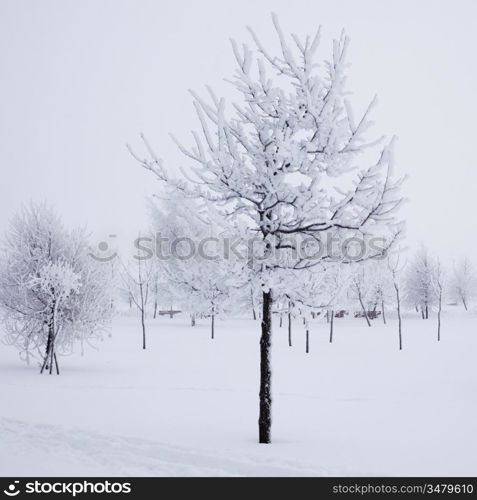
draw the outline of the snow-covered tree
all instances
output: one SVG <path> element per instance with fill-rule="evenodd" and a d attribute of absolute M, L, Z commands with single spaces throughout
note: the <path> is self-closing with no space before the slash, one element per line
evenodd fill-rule
<path fill-rule="evenodd" d="M 435 295 L 437 299 L 437 340 L 440 341 L 441 337 L 441 323 L 442 305 L 445 288 L 446 274 L 444 269 L 439 259 L 437 259 L 434 264 L 434 268 L 432 278 L 432 283 Z"/>
<path fill-rule="evenodd" d="M 386 304 L 391 298 L 393 294 L 392 291 L 393 285 L 386 261 L 384 260 L 376 260 L 367 262 L 369 268 L 368 271 L 370 278 L 370 286 L 368 304 L 368 310 L 372 312 L 373 317 L 376 317 L 378 310 L 380 311 L 384 324 L 386 324 L 386 314 L 385 310 Z"/>
<path fill-rule="evenodd" d="M 401 289 L 402 291 L 402 272 L 404 266 L 400 264 L 400 259 L 399 254 L 396 256 L 387 256 L 387 264 L 389 272 L 391 276 L 392 284 L 394 289 L 396 310 L 398 319 L 398 328 L 399 350 L 402 350 L 403 345 L 402 338 L 402 317 L 401 312 L 402 294 Z"/>
<path fill-rule="evenodd" d="M 349 285 L 348 295 L 351 300 L 358 303 L 361 309 L 361 314 L 366 321 L 368 326 L 371 327 L 370 319 L 375 319 L 375 309 L 379 298 L 376 294 L 377 292 L 374 279 L 373 268 L 365 263 L 360 263 L 355 265 L 351 273 Z"/>
<path fill-rule="evenodd" d="M 164 243 L 164 248 L 159 249 L 156 261 L 158 267 L 177 303 L 195 319 L 199 317 L 211 318 L 211 339 L 215 337 L 215 318 L 232 308 L 232 295 L 238 294 L 238 288 L 246 288 L 247 282 L 244 278 L 238 282 L 236 276 L 242 274 L 246 263 L 224 255 L 225 250 L 223 246 L 226 237 L 211 208 L 192 199 L 186 198 L 175 192 L 170 199 L 164 200 L 161 204 L 151 208 L 152 225 L 156 234 Z"/>
<path fill-rule="evenodd" d="M 133 258 L 128 264 L 123 266 L 122 278 L 123 288 L 128 298 L 137 309 L 140 315 L 142 336 L 142 348 L 146 350 L 146 321 L 147 309 L 149 302 L 151 293 L 156 275 L 155 270 L 151 256 L 148 258 L 143 258 L 143 256 L 136 256 L 137 258 Z"/>
<path fill-rule="evenodd" d="M 334 320 L 336 311 L 345 301 L 345 295 L 350 275 L 349 269 L 338 264 L 327 266 L 322 280 L 324 289 L 323 293 L 324 299 L 328 304 L 327 313 L 327 317 L 329 325 L 329 342 L 332 343 L 334 330 Z"/>
<path fill-rule="evenodd" d="M 469 258 L 464 257 L 454 265 L 452 276 L 450 277 L 449 290 L 450 296 L 456 303 L 461 301 L 466 311 L 467 310 L 470 302 L 474 299 L 477 293 L 477 273 Z"/>
<path fill-rule="evenodd" d="M 433 286 L 433 282 L 435 270 L 435 262 L 425 247 L 421 247 L 407 267 L 405 282 L 405 292 L 406 302 L 408 306 L 420 311 L 423 319 L 428 319 L 430 310 L 436 302 L 437 297 Z"/>
<path fill-rule="evenodd" d="M 30 357 L 41 357 L 41 373 L 47 368 L 51 374 L 54 366 L 59 375 L 58 355 L 70 353 L 77 342 L 82 344 L 101 337 L 111 318 L 112 304 L 111 267 L 92 258 L 87 236 L 83 230 L 66 230 L 52 209 L 44 204 L 31 203 L 14 216 L 3 244 L 0 268 L 0 306 L 3 313 L 7 344 L 19 348 L 21 357 L 29 361 Z"/>
<path fill-rule="evenodd" d="M 333 43 L 331 58 L 319 65 L 317 55 L 321 32 L 301 40 L 294 34 L 289 42 L 274 15 L 273 21 L 281 48 L 279 55 L 272 55 L 250 29 L 255 50 L 231 42 L 237 65 L 232 84 L 241 98 L 233 105 L 232 114 L 226 112 L 225 102 L 209 88 L 209 102 L 193 92 L 194 103 L 200 123 L 200 132 L 193 132 L 194 145 L 189 148 L 176 141 L 181 151 L 195 166 L 180 178 L 172 177 L 146 140 L 147 158 L 141 157 L 131 149 L 135 158 L 158 178 L 187 196 L 200 198 L 218 206 L 230 227 L 246 220 L 250 231 L 248 236 L 260 240 L 263 251 L 262 258 L 255 260 L 251 268 L 260 279 L 262 291 L 262 313 L 260 346 L 259 443 L 271 443 L 272 373 L 271 369 L 272 311 L 274 297 L 283 295 L 275 286 L 282 269 L 298 271 L 314 266 L 317 262 L 344 258 L 323 245 L 326 241 L 343 242 L 352 237 L 365 241 L 378 236 L 383 238 L 381 249 L 368 251 L 361 259 L 383 253 L 395 240 L 400 230 L 394 215 L 401 202 L 398 191 L 402 180 L 392 180 L 392 143 L 365 139 L 371 123 L 369 116 L 375 103 L 374 99 L 361 118 L 355 120 L 345 89 L 348 41 L 344 36 Z M 318 256 L 298 252 L 303 246 L 313 241 L 326 250 Z M 367 163 L 374 151 L 376 162 Z"/>

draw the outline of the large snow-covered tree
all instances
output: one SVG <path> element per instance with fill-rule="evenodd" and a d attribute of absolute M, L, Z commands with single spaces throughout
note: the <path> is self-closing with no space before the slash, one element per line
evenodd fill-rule
<path fill-rule="evenodd" d="M 41 373 L 47 368 L 51 374 L 54 366 L 59 375 L 57 355 L 70 353 L 77 342 L 83 343 L 101 337 L 111 318 L 112 304 L 111 267 L 92 258 L 87 236 L 83 230 L 68 231 L 51 208 L 43 204 L 32 204 L 22 209 L 12 220 L 10 227 L 2 246 L 0 270 L 0 305 L 3 315 L 6 332 L 6 343 L 18 348 L 22 357 L 27 360 L 38 355 L 41 360 Z"/>
<path fill-rule="evenodd" d="M 177 145 L 193 165 L 179 178 L 171 176 L 144 136 L 147 153 L 145 158 L 130 148 L 134 157 L 158 178 L 188 197 L 196 197 L 218 206 L 230 226 L 246 221 L 250 236 L 261 241 L 264 255 L 252 264 L 253 273 L 260 278 L 262 293 L 262 307 L 260 353 L 259 443 L 271 443 L 272 375 L 271 365 L 272 311 L 274 296 L 283 292 L 274 288 L 282 269 L 299 271 L 342 256 L 336 254 L 336 245 L 325 245 L 326 241 L 343 242 L 352 237 L 365 241 L 378 236 L 383 239 L 380 250 L 371 250 L 359 258 L 365 259 L 384 252 L 395 240 L 400 229 L 394 215 L 401 202 L 398 190 L 403 180 L 393 178 L 392 141 L 366 139 L 375 98 L 359 119 L 355 119 L 347 98 L 346 81 L 348 38 L 344 36 L 334 42 L 330 59 L 318 62 L 320 32 L 302 39 L 295 35 L 288 40 L 274 15 L 273 20 L 280 46 L 278 55 L 270 53 L 250 28 L 254 50 L 247 45 L 232 44 L 237 66 L 231 82 L 239 97 L 228 111 L 223 100 L 209 88 L 209 101 L 192 92 L 200 126 L 199 132 L 193 132 L 193 146 L 187 147 L 176 140 Z M 324 250 L 318 255 L 297 251 L 312 243 Z"/>

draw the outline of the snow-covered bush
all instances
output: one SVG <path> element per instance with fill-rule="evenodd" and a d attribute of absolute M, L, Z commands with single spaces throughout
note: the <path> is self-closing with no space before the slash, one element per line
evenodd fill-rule
<path fill-rule="evenodd" d="M 52 209 L 43 204 L 32 204 L 20 211 L 12 220 L 1 251 L 0 275 L 0 302 L 6 334 L 5 343 L 19 348 L 21 357 L 29 361 L 30 357 L 38 357 L 41 361 L 41 371 L 48 367 L 51 374 L 54 364 L 59 374 L 57 355 L 70 353 L 76 343 L 83 343 L 101 337 L 110 320 L 112 312 L 111 266 L 95 261 L 90 252 L 87 236 L 83 230 L 67 231 Z"/>

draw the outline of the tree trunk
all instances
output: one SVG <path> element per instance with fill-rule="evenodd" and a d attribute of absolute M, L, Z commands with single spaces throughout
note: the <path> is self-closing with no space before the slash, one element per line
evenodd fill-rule
<path fill-rule="evenodd" d="M 252 306 L 253 320 L 257 320 L 257 315 L 255 307 L 253 291 L 251 288 L 251 302 Z"/>
<path fill-rule="evenodd" d="M 463 297 L 462 296 L 462 301 L 465 309 L 466 311 L 468 310 L 465 298 Z"/>
<path fill-rule="evenodd" d="M 291 306 L 289 302 L 288 319 L 288 344 L 290 348 L 292 345 L 292 323 Z"/>
<path fill-rule="evenodd" d="M 326 320 L 328 324 L 330 322 L 329 311 L 328 309 L 326 312 Z"/>
<path fill-rule="evenodd" d="M 271 407 L 272 403 L 271 390 L 271 346 L 272 324 L 272 292 L 270 291 L 263 294 L 261 332 L 260 347 L 260 387 L 259 398 L 260 402 L 259 407 L 259 443 L 271 443 Z"/>
<path fill-rule="evenodd" d="M 155 300 L 154 305 L 154 309 L 153 318 L 156 319 L 157 315 L 157 309 L 158 307 L 157 300 Z"/>
<path fill-rule="evenodd" d="M 215 331 L 215 315 L 216 314 L 212 313 L 211 318 L 211 339 L 214 339 Z"/>
<path fill-rule="evenodd" d="M 139 286 L 141 306 L 140 309 L 141 314 L 142 336 L 143 339 L 142 346 L 143 349 L 146 349 L 146 339 L 145 318 L 145 300 L 143 287 L 143 283 L 141 282 Z"/>
<path fill-rule="evenodd" d="M 53 371 L 54 359 L 54 351 L 55 347 L 54 342 L 54 338 L 53 336 L 50 349 L 50 353 L 49 370 L 49 374 L 51 375 Z"/>
<path fill-rule="evenodd" d="M 394 285 L 396 293 L 397 307 L 398 322 L 399 342 L 399 349 L 402 350 L 402 322 L 401 318 L 400 301 L 400 297 L 399 288 L 397 284 L 395 283 Z"/>
<path fill-rule="evenodd" d="M 172 304 L 170 308 L 170 312 L 169 316 L 170 314 L 170 319 L 173 319 L 173 309 Z"/>
<path fill-rule="evenodd" d="M 306 353 L 309 353 L 309 329 L 306 329 Z"/>
<path fill-rule="evenodd" d="M 331 310 L 330 328 L 330 335 L 329 342 L 332 343 L 333 339 L 333 330 L 334 314 L 334 310 Z"/>
<path fill-rule="evenodd" d="M 426 304 L 425 313 L 425 319 L 428 319 L 429 317 L 429 311 L 428 304 Z"/>
<path fill-rule="evenodd" d="M 50 354 L 52 331 L 51 324 L 48 329 L 48 334 L 44 360 L 40 371 L 41 375 L 46 368 L 48 371 L 48 361 Z"/>
<path fill-rule="evenodd" d="M 282 313 L 280 313 L 279 322 L 279 327 L 282 328 L 283 322 L 283 318 Z"/>
<path fill-rule="evenodd" d="M 439 294 L 438 314 L 438 336 L 437 340 L 440 341 L 441 337 L 441 321 L 442 301 L 442 292 L 440 289 Z"/>
<path fill-rule="evenodd" d="M 363 311 L 364 315 L 364 316 L 369 327 L 371 327 L 371 324 L 366 310 L 363 303 L 361 293 L 358 289 L 358 295 L 359 301 Z"/>
<path fill-rule="evenodd" d="M 383 300 L 381 304 L 382 311 L 383 321 L 385 325 L 386 323 L 386 319 L 384 306 L 384 302 Z"/>
<path fill-rule="evenodd" d="M 50 350 L 49 373 L 51 375 L 53 371 L 53 366 L 56 355 L 55 354 L 55 338 L 58 332 L 58 330 L 55 335 L 56 325 L 56 301 L 53 308 L 53 312 L 51 324 L 51 335 Z"/>
<path fill-rule="evenodd" d="M 421 306 L 421 314 L 423 321 L 425 318 L 424 309 L 422 305 Z"/>
<path fill-rule="evenodd" d="M 191 325 L 192 327 L 196 326 L 196 320 L 195 315 L 191 315 Z"/>
<path fill-rule="evenodd" d="M 144 307 L 142 307 L 141 310 L 141 319 L 143 339 L 143 346 L 142 344 L 143 349 L 146 349 L 146 335 L 145 322 Z"/>

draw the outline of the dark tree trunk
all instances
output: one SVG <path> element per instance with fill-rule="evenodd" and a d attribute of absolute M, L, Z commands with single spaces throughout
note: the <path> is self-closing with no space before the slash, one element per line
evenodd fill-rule
<path fill-rule="evenodd" d="M 251 300 L 252 306 L 253 320 L 257 320 L 257 315 L 255 307 L 254 299 L 253 290 L 251 290 Z"/>
<path fill-rule="evenodd" d="M 261 331 L 260 348 L 260 387 L 259 398 L 260 402 L 259 409 L 259 443 L 271 443 L 271 407 L 272 403 L 271 390 L 271 347 L 272 325 L 272 294 L 270 290 L 269 292 L 263 292 Z"/>
<path fill-rule="evenodd" d="M 39 374 L 42 374 L 45 369 L 51 374 L 53 369 L 53 363 L 56 363 L 57 374 L 59 374 L 58 365 L 56 360 L 55 347 L 55 336 L 54 332 L 55 330 L 54 321 L 53 317 L 48 325 L 48 333 L 47 342 L 45 350 L 45 355 L 41 369 Z"/>
<path fill-rule="evenodd" d="M 423 321 L 425 318 L 424 309 L 421 304 L 421 314 Z"/>
<path fill-rule="evenodd" d="M 56 360 L 55 347 L 55 325 L 54 316 L 53 319 L 51 331 L 50 353 L 49 368 L 49 374 L 51 375 L 53 372 L 53 366 Z M 59 374 L 59 371 L 57 367 L 57 374 Z"/>
<path fill-rule="evenodd" d="M 45 355 L 42 366 L 40 372 L 41 375 L 46 368 L 48 371 L 48 360 L 50 356 L 50 352 L 52 337 L 52 329 L 49 325 L 48 332 L 47 342 L 45 350 Z"/>
<path fill-rule="evenodd" d="M 59 367 L 57 359 L 56 353 L 54 353 L 54 358 L 56 369 L 57 375 L 59 375 L 60 374 Z"/>
<path fill-rule="evenodd" d="M 196 319 L 194 315 L 191 315 L 191 326 L 194 326 L 192 327 L 196 326 Z"/>
<path fill-rule="evenodd" d="M 399 350 L 402 350 L 402 321 L 401 316 L 400 301 L 400 297 L 399 288 L 396 282 L 394 285 L 396 293 L 397 307 L 398 323 L 399 343 Z"/>
<path fill-rule="evenodd" d="M 330 335 L 329 342 L 332 343 L 333 339 L 333 328 L 334 316 L 334 312 L 335 311 L 331 310 L 330 328 Z"/>
<path fill-rule="evenodd" d="M 143 286 L 144 286 L 141 282 L 139 286 L 140 296 L 140 303 L 141 305 L 140 310 L 141 314 L 142 336 L 142 346 L 143 350 L 146 349 L 146 338 L 145 317 L 145 296 Z"/>
<path fill-rule="evenodd" d="M 173 308 L 171 304 L 170 311 L 170 319 L 173 319 Z"/>
<path fill-rule="evenodd" d="M 386 318 L 385 313 L 384 302 L 383 300 L 381 304 L 382 311 L 383 321 L 385 325 L 386 323 Z"/>
<path fill-rule="evenodd" d="M 428 319 L 429 317 L 429 311 L 428 304 L 426 304 L 425 313 L 425 318 Z"/>
<path fill-rule="evenodd" d="M 145 321 L 144 306 L 141 310 L 141 316 L 142 334 L 143 339 L 142 348 L 145 349 L 146 349 L 146 334 Z"/>
<path fill-rule="evenodd" d="M 466 311 L 468 310 L 465 298 L 463 296 L 462 300 L 464 307 Z"/>
<path fill-rule="evenodd" d="M 437 340 L 440 341 L 441 337 L 441 320 L 442 302 L 442 291 L 440 291 L 439 295 L 438 314 L 438 336 Z"/>
<path fill-rule="evenodd" d="M 371 324 L 366 310 L 363 303 L 361 293 L 358 289 L 358 295 L 359 301 L 363 311 L 364 317 L 369 327 L 371 327 Z"/>
<path fill-rule="evenodd" d="M 292 320 L 291 309 L 291 305 L 289 302 L 288 319 L 288 344 L 290 348 L 292 345 Z"/>
<path fill-rule="evenodd" d="M 306 353 L 309 353 L 309 329 L 306 329 Z"/>
<path fill-rule="evenodd" d="M 215 333 L 215 314 L 212 314 L 211 317 L 211 339 L 214 339 Z"/>
<path fill-rule="evenodd" d="M 50 348 L 50 352 L 49 369 L 49 374 L 51 375 L 53 371 L 54 357 L 54 340 L 53 340 Z"/>
<path fill-rule="evenodd" d="M 279 327 L 282 328 L 283 322 L 283 317 L 281 312 L 280 314 L 279 323 Z"/>

